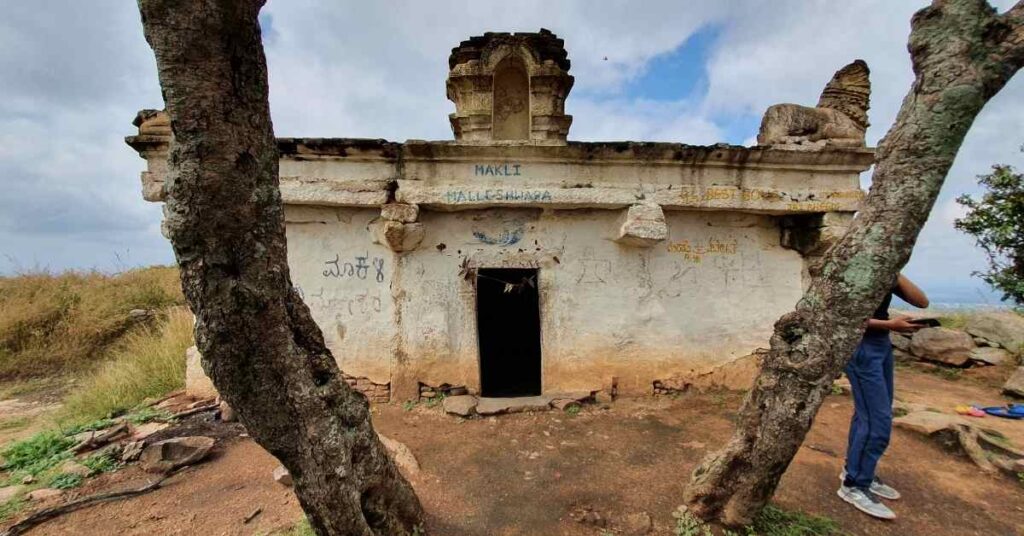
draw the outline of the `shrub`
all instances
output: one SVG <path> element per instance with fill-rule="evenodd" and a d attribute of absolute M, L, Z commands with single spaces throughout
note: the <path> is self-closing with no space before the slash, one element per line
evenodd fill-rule
<path fill-rule="evenodd" d="M 986 252 L 989 260 L 989 271 L 978 273 L 990 286 L 1002 292 L 1004 300 L 1012 300 L 1018 306 L 1024 306 L 1024 227 L 1024 176 L 1008 165 L 995 165 L 991 174 L 978 176 L 978 183 L 987 189 L 979 201 L 965 194 L 956 199 L 968 212 L 964 217 L 955 221 L 956 228 L 975 237 L 979 246 Z"/>
<path fill-rule="evenodd" d="M 67 437 L 58 431 L 52 430 L 37 434 L 27 439 L 13 443 L 0 450 L 0 456 L 4 461 L 0 469 L 8 471 L 37 475 L 59 464 L 72 456 L 67 450 L 75 444 L 74 439 Z"/>

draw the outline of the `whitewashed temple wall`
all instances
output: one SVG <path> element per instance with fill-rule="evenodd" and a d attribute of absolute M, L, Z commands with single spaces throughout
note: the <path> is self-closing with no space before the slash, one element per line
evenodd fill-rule
<path fill-rule="evenodd" d="M 632 248 L 611 241 L 620 212 L 605 210 L 490 209 L 445 213 L 424 211 L 419 215 L 427 234 L 418 250 L 398 254 L 373 243 L 367 227 L 380 214 L 376 209 L 323 209 L 288 206 L 288 228 L 291 273 L 345 373 L 381 383 L 393 381 L 392 391 L 408 391 L 418 383 L 479 386 L 475 291 L 471 278 L 464 278 L 465 268 L 538 268 L 541 305 L 542 377 L 544 391 L 602 389 L 616 377 L 620 392 L 650 392 L 653 380 L 698 375 L 766 346 L 773 320 L 793 307 L 801 293 L 803 260 L 797 252 L 780 247 L 778 223 L 769 216 L 722 212 L 666 211 L 670 234 L 668 241 L 650 248 Z M 527 334 L 507 333 L 509 338 Z"/>

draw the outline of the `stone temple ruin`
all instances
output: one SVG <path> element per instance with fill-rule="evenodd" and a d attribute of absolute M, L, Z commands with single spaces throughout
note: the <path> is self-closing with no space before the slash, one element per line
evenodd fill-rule
<path fill-rule="evenodd" d="M 767 110 L 756 147 L 623 141 L 567 142 L 572 120 L 564 106 L 574 81 L 563 41 L 546 29 L 536 33 L 488 33 L 462 42 L 450 52 L 447 94 L 456 109 L 449 117 L 455 140 L 398 142 L 343 138 L 280 138 L 280 185 L 285 206 L 291 273 L 351 384 L 374 400 L 413 400 L 441 392 L 500 397 L 560 392 L 655 393 L 716 385 L 740 387 L 751 380 L 760 349 L 766 347 L 774 320 L 794 306 L 807 282 L 808 270 L 842 231 L 863 198 L 858 176 L 873 162 L 873 151 L 863 145 L 869 90 L 866 65 L 858 61 L 838 72 L 816 108 L 783 103 Z M 161 202 L 171 133 L 166 113 L 144 110 L 135 121 L 139 133 L 126 140 L 149 164 L 141 179 L 146 201 Z M 202 372 L 194 355 L 189 368 L 189 389 L 201 389 Z"/>

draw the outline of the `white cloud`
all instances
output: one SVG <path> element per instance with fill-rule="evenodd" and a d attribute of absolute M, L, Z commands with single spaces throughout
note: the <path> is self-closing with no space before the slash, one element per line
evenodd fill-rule
<path fill-rule="evenodd" d="M 764 108 L 779 101 L 812 104 L 835 70 L 857 57 L 871 65 L 873 86 L 870 140 L 875 143 L 889 126 L 912 79 L 906 45 L 910 16 L 925 1 L 857 0 L 834 2 L 822 0 L 648 2 L 575 0 L 498 2 L 465 0 L 338 3 L 290 0 L 268 3 L 265 13 L 272 110 L 277 135 L 450 139 L 447 115 L 454 107 L 446 100 L 444 86 L 449 50 L 462 40 L 485 31 L 534 31 L 545 26 L 565 39 L 577 82 L 566 106 L 575 119 L 570 138 L 583 140 L 626 139 L 710 143 L 728 138 L 750 141 L 756 132 L 732 132 L 736 125 L 755 125 Z M 114 267 L 113 252 L 131 249 L 137 263 L 171 261 L 170 249 L 158 232 L 159 206 L 142 202 L 137 177 L 144 164 L 120 139 L 132 131 L 129 122 L 139 108 L 161 106 L 152 55 L 144 41 L 135 4 L 118 0 L 74 1 L 47 2 L 48 9 L 26 2 L 6 4 L 0 24 L 0 188 L 16 194 L 0 201 L 0 253 L 54 267 Z M 963 146 L 933 217 L 923 233 L 909 270 L 920 276 L 974 285 L 968 274 L 983 263 L 981 253 L 951 227 L 952 199 L 960 193 L 977 191 L 973 178 L 997 161 L 1024 165 L 1017 148 L 1024 141 L 1018 132 L 1024 120 L 1024 81 L 1015 80 L 985 108 Z M 711 23 L 719 28 L 707 65 L 707 95 L 682 95 L 675 101 L 644 100 L 630 94 L 626 84 L 645 72 L 653 58 L 679 48 L 693 32 Z M 1004 10 L 1013 0 L 995 2 Z"/>

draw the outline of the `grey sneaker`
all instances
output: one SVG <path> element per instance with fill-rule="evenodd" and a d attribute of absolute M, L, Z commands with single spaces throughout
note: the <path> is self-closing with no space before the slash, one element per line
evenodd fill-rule
<path fill-rule="evenodd" d="M 892 487 L 884 483 L 876 476 L 869 488 L 872 493 L 884 499 L 893 500 L 897 500 L 901 498 L 901 494 Z M 840 475 L 840 481 L 845 481 L 846 477 L 845 468 Z"/>
<path fill-rule="evenodd" d="M 896 517 L 895 513 L 884 504 L 879 501 L 872 492 L 863 488 L 853 487 L 841 486 L 837 492 L 838 496 L 859 510 L 873 517 L 886 520 L 892 520 Z"/>

